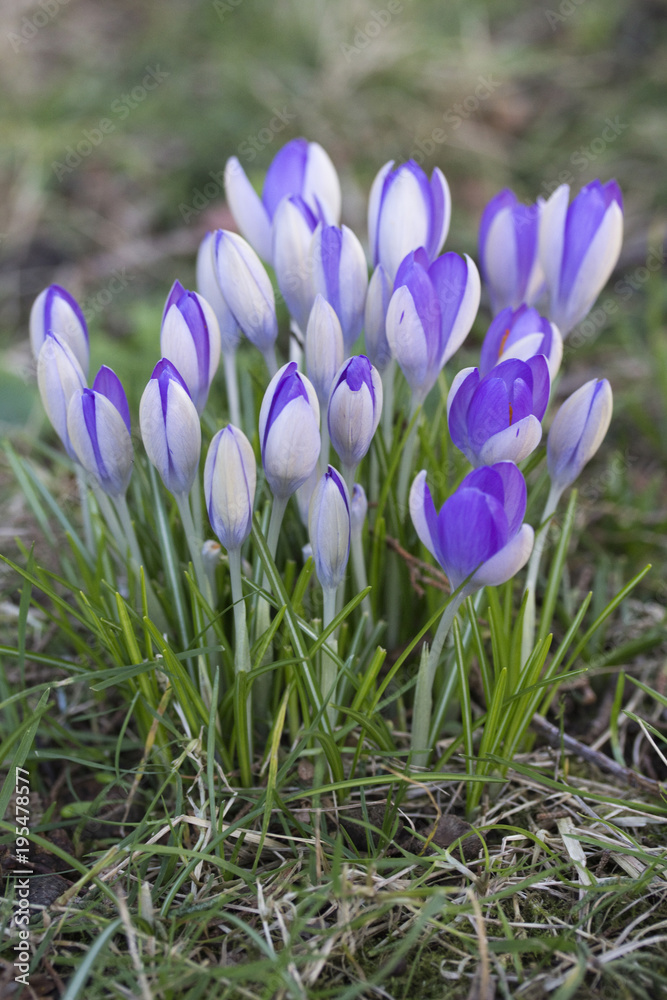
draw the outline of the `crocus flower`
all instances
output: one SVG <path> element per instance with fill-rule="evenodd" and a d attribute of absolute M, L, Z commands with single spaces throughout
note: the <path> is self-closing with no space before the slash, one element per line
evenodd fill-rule
<path fill-rule="evenodd" d="M 607 432 L 611 419 L 613 403 L 611 386 L 606 379 L 593 379 L 582 386 L 566 399 L 554 417 L 547 439 L 547 462 L 553 490 L 559 495 L 575 481 L 584 467 L 596 453 Z"/>
<path fill-rule="evenodd" d="M 334 379 L 343 362 L 344 356 L 344 346 L 342 330 L 339 320 L 333 308 L 322 295 L 317 294 L 308 321 L 305 341 L 307 374 L 315 389 L 321 407 L 326 407 Z"/>
<path fill-rule="evenodd" d="M 328 407 L 328 426 L 330 438 L 345 470 L 354 470 L 367 453 L 379 422 L 382 408 L 382 382 L 379 374 L 363 354 L 347 360 L 336 375 L 331 392 Z"/>
<path fill-rule="evenodd" d="M 65 289 L 59 285 L 53 284 L 41 292 L 32 306 L 30 317 L 30 341 L 33 354 L 36 360 L 48 333 L 54 334 L 60 342 L 66 344 L 72 352 L 86 379 L 89 371 L 89 337 L 85 318 L 75 298 Z"/>
<path fill-rule="evenodd" d="M 321 293 L 333 307 L 340 321 L 346 350 L 350 351 L 363 326 L 364 309 L 368 284 L 368 272 L 364 251 L 356 235 L 346 226 L 339 228 L 335 226 L 318 226 L 313 236 L 312 247 L 313 288 L 315 293 Z"/>
<path fill-rule="evenodd" d="M 292 495 L 311 475 L 317 463 L 321 445 L 319 429 L 320 411 L 316 393 L 310 381 L 298 371 L 296 362 L 290 362 L 277 371 L 271 380 L 263 398 L 259 419 L 259 433 L 263 466 L 268 483 L 275 497 L 285 499 Z"/>
<path fill-rule="evenodd" d="M 68 409 L 68 433 L 78 461 L 108 495 L 115 497 L 124 496 L 132 473 L 133 453 L 128 402 L 120 380 L 112 370 L 104 366 L 98 373 L 91 389 L 87 388 L 72 396 Z"/>
<path fill-rule="evenodd" d="M 305 331 L 314 298 L 311 250 L 313 234 L 319 221 L 301 196 L 296 195 L 283 198 L 276 210 L 273 227 L 273 264 L 278 285 L 292 317 L 301 331 Z"/>
<path fill-rule="evenodd" d="M 512 462 L 504 461 L 470 472 L 437 514 L 426 481 L 426 471 L 422 470 L 414 480 L 410 493 L 410 513 L 419 538 L 436 559 L 449 579 L 453 591 L 472 575 L 464 590 L 467 595 L 486 585 L 498 585 L 510 579 L 525 565 L 531 552 L 534 536 L 533 529 L 523 522 L 526 505 L 526 486 L 522 474 Z"/>
<path fill-rule="evenodd" d="M 225 171 L 225 187 L 229 206 L 242 234 L 265 261 L 272 264 L 273 244 L 273 222 L 278 206 L 283 198 L 292 195 L 299 195 L 317 218 L 327 224 L 338 224 L 341 204 L 340 185 L 336 171 L 328 155 L 319 144 L 300 138 L 288 142 L 277 154 L 266 173 L 262 196 L 258 196 L 247 177 L 236 156 L 228 160 Z"/>
<path fill-rule="evenodd" d="M 568 185 L 560 186 L 544 205 L 540 225 L 539 251 L 541 263 L 544 270 L 551 301 L 549 315 L 558 326 L 564 338 L 577 323 L 585 317 L 611 274 L 620 254 L 623 231 L 623 206 L 621 192 L 615 180 L 602 185 L 598 179 L 583 187 L 568 208 L 570 190 Z"/>
<path fill-rule="evenodd" d="M 229 423 L 225 428 L 215 434 L 209 447 L 204 469 L 204 492 L 209 519 L 216 536 L 228 551 L 239 549 L 250 533 L 252 526 L 252 517 L 256 483 L 256 463 L 252 448 L 244 433 Z"/>
<path fill-rule="evenodd" d="M 393 284 L 382 264 L 378 264 L 371 277 L 368 288 L 365 307 L 364 332 L 366 353 L 373 364 L 382 374 L 393 356 L 386 335 L 386 316 L 393 289 Z"/>
<path fill-rule="evenodd" d="M 72 350 L 54 334 L 48 332 L 39 351 L 37 362 L 37 377 L 39 390 L 43 405 L 49 419 L 70 457 L 76 460 L 76 455 L 68 431 L 67 416 L 69 404 L 73 395 L 81 393 L 86 385 L 83 371 Z"/>
<path fill-rule="evenodd" d="M 317 577 L 322 587 L 326 590 L 335 591 L 343 579 L 349 558 L 351 526 L 349 494 L 344 480 L 330 464 L 325 474 L 319 479 L 311 498 L 309 514 L 309 533 Z"/>
<path fill-rule="evenodd" d="M 439 168 L 435 167 L 430 181 L 421 167 L 414 160 L 410 160 L 393 170 L 394 161 L 390 161 L 381 168 L 371 187 L 368 211 L 368 224 L 371 258 L 374 269 L 380 262 L 392 281 L 402 261 L 409 253 L 423 247 L 430 263 L 437 257 L 447 236 L 451 213 L 451 197 L 445 177 Z"/>
<path fill-rule="evenodd" d="M 266 356 L 273 353 L 278 331 L 273 288 L 265 269 L 256 253 L 244 239 L 236 234 L 223 230 L 217 230 L 215 237 L 215 256 L 218 280 L 222 294 L 238 325 L 249 340 Z"/>
<path fill-rule="evenodd" d="M 510 189 L 504 189 L 487 204 L 482 215 L 479 236 L 479 255 L 482 277 L 488 287 L 494 312 L 509 307 L 515 309 L 524 302 L 531 306 L 540 295 L 544 285 L 544 276 L 539 259 L 538 249 L 540 205 L 526 205 L 518 202 L 515 194 Z"/>
<path fill-rule="evenodd" d="M 558 372 L 562 358 L 563 348 L 562 338 L 557 326 L 546 318 L 539 315 L 537 311 L 524 304 L 514 311 L 509 306 L 499 312 L 488 329 L 480 354 L 480 374 L 485 375 L 500 362 L 513 357 L 525 361 L 537 354 L 542 354 L 547 358 L 551 380 Z"/>
<path fill-rule="evenodd" d="M 167 359 L 161 359 L 156 366 L 141 398 L 139 415 L 141 432 L 146 451 L 151 462 L 157 469 L 167 489 L 173 494 L 182 496 L 188 494 L 194 481 L 199 461 L 201 446 L 201 429 L 198 414 L 185 382 L 173 364 Z"/>
<path fill-rule="evenodd" d="M 448 398 L 448 423 L 452 440 L 474 466 L 490 465 L 501 460 L 520 461 L 533 451 L 540 442 L 542 433 L 541 422 L 547 407 L 550 389 L 548 365 L 544 355 L 538 355 L 525 362 L 513 358 L 500 363 L 482 378 L 478 369 L 465 369 L 457 375 L 452 384 Z"/>
<path fill-rule="evenodd" d="M 241 331 L 235 318 L 223 296 L 218 279 L 214 256 L 215 246 L 214 233 L 209 232 L 204 237 L 198 250 L 196 266 L 196 277 L 198 293 L 211 305 L 217 319 L 221 337 L 221 346 L 223 354 L 230 355 L 236 350 L 241 335 Z"/>
<path fill-rule="evenodd" d="M 388 307 L 386 322 L 386 332 L 388 343 L 410 386 L 417 401 L 422 402 L 435 383 L 443 366 L 461 345 L 470 330 L 479 305 L 480 291 L 479 275 L 473 261 L 466 255 L 465 259 L 454 253 L 444 254 L 430 265 L 425 250 L 421 248 L 405 257 L 396 276 L 395 289 Z"/>
<path fill-rule="evenodd" d="M 160 339 L 162 357 L 170 360 L 185 382 L 197 410 L 200 415 L 206 404 L 211 383 L 219 365 L 221 350 L 221 340 L 218 322 L 212 307 L 202 296 L 184 289 L 180 282 L 175 281 L 166 302 L 163 314 Z"/>

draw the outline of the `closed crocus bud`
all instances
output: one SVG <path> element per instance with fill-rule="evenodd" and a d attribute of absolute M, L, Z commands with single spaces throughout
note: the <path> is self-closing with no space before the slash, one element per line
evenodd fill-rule
<path fill-rule="evenodd" d="M 504 189 L 487 204 L 482 215 L 479 237 L 479 252 L 480 268 L 484 282 L 488 287 L 494 312 L 509 307 L 515 309 L 523 303 L 532 305 L 540 295 L 544 285 L 544 275 L 539 259 L 538 248 L 540 204 L 526 205 L 518 202 L 515 194 L 510 189 Z"/>
<path fill-rule="evenodd" d="M 313 236 L 312 247 L 313 287 L 315 293 L 321 293 L 333 307 L 340 321 L 346 350 L 350 351 L 363 326 L 365 300 L 368 284 L 368 272 L 364 251 L 357 237 L 348 227 L 318 226 Z"/>
<path fill-rule="evenodd" d="M 78 304 L 72 295 L 65 289 L 57 284 L 53 284 L 41 292 L 32 306 L 30 317 L 30 340 L 33 356 L 37 359 L 47 334 L 53 333 L 60 342 L 67 345 L 74 355 L 86 379 L 89 368 L 89 339 L 86 321 Z"/>
<path fill-rule="evenodd" d="M 214 436 L 208 450 L 204 471 L 204 492 L 209 519 L 216 536 L 228 551 L 239 549 L 250 533 L 252 526 L 252 517 L 256 483 L 256 464 L 252 447 L 243 432 L 230 424 Z"/>
<path fill-rule="evenodd" d="M 344 343 L 340 322 L 333 308 L 322 295 L 318 294 L 316 298 L 308 320 L 305 343 L 306 353 L 306 368 L 308 376 L 314 387 L 322 407 L 327 405 L 333 381 L 343 362 L 344 356 Z"/>
<path fill-rule="evenodd" d="M 210 386 L 220 361 L 221 341 L 219 326 L 212 307 L 202 296 L 184 289 L 180 282 L 174 281 L 164 309 L 161 329 L 160 342 L 162 356 L 171 361 L 185 382 L 199 414 L 206 405 Z"/>
<path fill-rule="evenodd" d="M 393 289 L 393 284 L 382 264 L 378 264 L 370 280 L 366 299 L 364 324 L 366 353 L 374 366 L 382 373 L 392 358 L 392 353 L 386 335 L 386 316 Z"/>
<path fill-rule="evenodd" d="M 264 354 L 273 350 L 278 331 L 273 288 L 269 278 L 257 254 L 245 240 L 236 234 L 223 230 L 217 230 L 215 237 L 215 257 L 218 280 L 222 294 L 238 325 L 249 340 Z"/>
<path fill-rule="evenodd" d="M 340 185 L 336 171 L 328 155 L 320 145 L 298 137 L 286 144 L 276 155 L 267 172 L 261 198 L 256 194 L 237 157 L 230 158 L 225 168 L 225 187 L 229 206 L 242 234 L 266 262 L 273 263 L 273 223 L 277 209 L 283 198 L 293 195 L 300 196 L 311 211 L 326 224 L 339 224 L 341 201 Z"/>
<path fill-rule="evenodd" d="M 439 168 L 435 168 L 430 181 L 424 171 L 413 159 L 394 169 L 394 161 L 388 162 L 378 173 L 371 188 L 368 212 L 369 242 L 373 267 L 382 264 L 392 281 L 402 261 L 409 253 L 423 247 L 430 263 L 437 257 L 448 234 L 451 211 L 451 197 L 445 177 Z"/>
<path fill-rule="evenodd" d="M 559 495 L 575 481 L 584 467 L 596 453 L 607 432 L 611 419 L 613 403 L 611 386 L 606 379 L 593 379 L 574 392 L 561 406 L 553 420 L 547 439 L 547 462 L 553 490 Z"/>
<path fill-rule="evenodd" d="M 410 511 L 412 520 L 420 540 L 436 559 L 449 579 L 452 589 L 456 589 L 473 573 L 463 592 L 469 595 L 484 585 L 496 586 L 507 581 L 525 565 L 532 549 L 534 537 L 533 528 L 523 523 L 526 505 L 526 485 L 520 470 L 512 462 L 501 462 L 470 472 L 437 514 L 426 481 L 426 470 L 421 471 L 414 481 L 410 493 Z"/>
<path fill-rule="evenodd" d="M 368 505 L 367 497 L 363 488 L 360 483 L 355 483 L 350 501 L 351 530 L 353 535 L 361 532 L 367 515 Z"/>
<path fill-rule="evenodd" d="M 485 375 L 500 362 L 513 357 L 525 361 L 536 355 L 543 354 L 547 359 L 551 381 L 559 370 L 563 352 L 563 344 L 561 335 L 556 325 L 524 304 L 514 311 L 508 306 L 498 314 L 490 325 L 481 349 L 479 370 L 481 374 Z"/>
<path fill-rule="evenodd" d="M 316 393 L 309 380 L 299 372 L 295 362 L 291 362 L 278 370 L 270 382 L 262 402 L 259 419 L 259 433 L 263 468 L 270 487 L 275 497 L 285 500 L 308 480 L 316 466 L 321 446 L 319 429 L 320 411 Z"/>
<path fill-rule="evenodd" d="M 538 355 L 525 362 L 512 359 L 505 361 L 493 368 L 488 375 L 481 377 L 478 369 L 465 369 L 454 378 L 448 398 L 448 423 L 452 440 L 474 466 L 483 466 L 506 460 L 517 462 L 529 455 L 539 444 L 542 434 L 541 421 L 548 403 L 550 388 L 548 365 L 544 355 Z"/>
<path fill-rule="evenodd" d="M 311 497 L 309 516 L 309 533 L 317 577 L 322 587 L 326 590 L 334 591 L 343 580 L 349 557 L 351 531 L 349 494 L 343 478 L 330 464 L 327 471 L 319 480 Z"/>
<path fill-rule="evenodd" d="M 145 448 L 150 460 L 159 472 L 165 486 L 173 495 L 184 495 L 189 493 L 194 481 L 199 461 L 201 446 L 201 430 L 198 413 L 183 379 L 169 359 L 161 359 L 156 366 L 141 398 L 139 415 L 141 432 Z"/>
<path fill-rule="evenodd" d="M 615 180 L 603 185 L 597 180 L 585 186 L 568 207 L 570 189 L 568 185 L 561 185 L 543 206 L 540 227 L 539 252 L 550 296 L 550 317 L 558 326 L 564 338 L 575 325 L 586 316 L 611 274 L 620 254 L 623 232 L 623 206 L 621 192 Z"/>
<path fill-rule="evenodd" d="M 84 374 L 72 350 L 55 335 L 48 332 L 38 354 L 37 365 L 38 386 L 44 408 L 51 423 L 62 442 L 69 456 L 76 460 L 76 454 L 69 437 L 67 418 L 69 404 L 72 397 L 81 393 L 85 387 L 85 379 Z"/>
<path fill-rule="evenodd" d="M 73 395 L 68 408 L 68 433 L 78 461 L 108 495 L 115 497 L 123 496 L 129 484 L 133 462 L 133 450 L 130 432 L 129 408 L 125 394 L 119 379 L 111 369 L 105 367 L 98 373 L 92 389 L 84 388 L 82 393 Z"/>
<path fill-rule="evenodd" d="M 196 267 L 196 278 L 198 292 L 209 304 L 213 310 L 217 319 L 221 338 L 221 346 L 223 353 L 230 354 L 237 348 L 241 335 L 241 331 L 232 312 L 223 297 L 218 280 L 214 256 L 214 233 L 208 232 L 201 243 L 198 251 Z"/>
<path fill-rule="evenodd" d="M 337 374 L 331 391 L 328 408 L 328 426 L 331 442 L 346 470 L 354 469 L 367 453 L 381 417 L 383 392 L 380 375 L 363 354 L 347 360 Z"/>
<path fill-rule="evenodd" d="M 312 237 L 319 221 L 300 196 L 289 196 L 280 202 L 275 215 L 273 227 L 273 264 L 278 285 L 291 315 L 301 331 L 305 331 L 314 298 L 311 253 Z"/>

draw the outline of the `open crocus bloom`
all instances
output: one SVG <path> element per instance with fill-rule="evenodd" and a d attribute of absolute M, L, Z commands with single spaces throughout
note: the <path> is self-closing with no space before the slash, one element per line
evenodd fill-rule
<path fill-rule="evenodd" d="M 562 337 L 556 325 L 538 314 L 537 310 L 523 304 L 516 311 L 508 307 L 500 312 L 491 323 L 484 340 L 480 354 L 480 373 L 485 376 L 500 362 L 513 358 L 525 361 L 536 355 L 542 354 L 547 358 L 551 381 L 555 377 L 560 367 L 563 351 Z"/>
<path fill-rule="evenodd" d="M 513 462 L 502 462 L 470 472 L 437 514 L 426 481 L 426 471 L 422 470 L 415 479 L 410 494 L 410 511 L 412 520 L 420 540 L 436 559 L 449 579 L 452 589 L 457 589 L 470 576 L 464 592 L 469 594 L 486 585 L 498 585 L 507 581 L 525 565 L 531 552 L 534 538 L 533 528 L 523 522 L 526 505 L 526 485 L 521 473 Z"/>

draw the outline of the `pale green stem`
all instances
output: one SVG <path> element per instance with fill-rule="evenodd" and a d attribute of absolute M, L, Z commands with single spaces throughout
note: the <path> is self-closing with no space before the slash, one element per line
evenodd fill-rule
<path fill-rule="evenodd" d="M 289 498 L 278 497 L 274 496 L 267 538 L 267 547 L 273 560 L 275 558 L 281 525 Z M 257 602 L 254 626 L 254 636 L 256 641 L 266 632 L 270 624 L 270 605 L 264 597 L 259 596 Z M 265 675 L 264 683 L 256 685 L 256 711 L 258 719 L 264 719 L 267 713 L 269 701 L 270 687 L 269 675 Z M 270 661 L 272 654 L 270 645 L 262 661 L 262 666 Z M 268 575 L 264 573 L 262 585 L 262 589 L 266 591 L 269 585 Z"/>
<path fill-rule="evenodd" d="M 126 496 L 122 495 L 113 498 L 114 506 L 129 550 L 133 568 L 138 581 L 140 581 L 140 568 L 144 564 L 127 504 Z M 161 632 L 165 632 L 169 628 L 161 607 L 152 587 L 148 574 L 144 572 L 144 578 L 148 607 L 151 619 Z"/>
<path fill-rule="evenodd" d="M 123 530 L 111 502 L 110 498 L 99 485 L 92 483 L 92 487 L 100 510 L 114 538 L 119 539 L 123 534 Z"/>
<path fill-rule="evenodd" d="M 187 542 L 191 560 L 193 565 L 196 584 L 207 603 L 212 605 L 212 597 L 208 577 L 204 568 L 201 552 L 202 543 L 200 538 L 197 534 L 193 520 L 189 502 L 188 494 L 173 494 L 178 508 Z"/>
<path fill-rule="evenodd" d="M 337 654 L 337 640 L 333 634 L 326 640 L 322 650 L 321 683 L 322 697 L 328 700 L 327 714 L 331 728 L 335 726 L 337 711 L 332 703 L 336 700 L 336 679 L 337 666 L 335 661 L 329 654 L 329 650 Z M 330 625 L 336 615 L 336 598 L 337 588 L 323 588 L 323 631 Z"/>
<path fill-rule="evenodd" d="M 195 477 L 189 497 L 191 508 L 193 514 L 194 528 L 194 536 L 198 539 L 202 539 L 203 535 L 201 488 L 199 473 Z"/>
<path fill-rule="evenodd" d="M 524 590 L 527 595 L 522 634 L 521 661 L 524 665 L 534 648 L 536 615 L 536 587 L 542 557 L 548 534 L 549 522 L 555 512 L 563 490 L 556 490 L 552 484 L 541 520 L 541 526 L 536 534 L 532 552 L 529 563 Z"/>
<path fill-rule="evenodd" d="M 274 345 L 262 352 L 264 358 L 269 372 L 269 377 L 272 378 L 277 373 L 278 367 Z"/>
<path fill-rule="evenodd" d="M 393 436 L 393 423 L 394 391 L 396 368 L 396 362 L 393 357 L 387 365 L 381 375 L 383 388 L 382 431 L 387 450 L 390 450 Z"/>
<path fill-rule="evenodd" d="M 96 553 L 96 546 L 93 532 L 88 495 L 88 485 L 85 473 L 81 465 L 76 462 L 75 469 L 77 482 L 82 514 L 85 544 L 88 551 L 94 556 Z"/>
<path fill-rule="evenodd" d="M 464 590 L 451 597 L 444 610 L 430 650 L 425 645 L 423 648 L 415 692 L 412 723 L 410 760 L 412 765 L 423 767 L 427 765 L 431 753 L 430 738 L 432 703 L 432 689 L 436 671 L 447 635 L 458 610 L 466 595 Z"/>
<path fill-rule="evenodd" d="M 364 555 L 362 543 L 362 527 L 351 533 L 351 550 L 353 569 L 356 585 L 357 592 L 365 590 L 368 585 Z M 361 604 L 362 612 L 366 617 L 365 632 L 367 636 L 371 634 L 373 628 L 372 613 L 372 607 L 369 593 L 363 599 Z"/>
<path fill-rule="evenodd" d="M 223 353 L 223 363 L 227 396 L 230 423 L 241 430 L 241 421 L 239 399 L 238 381 L 236 363 L 236 350 L 234 349 Z"/>
<path fill-rule="evenodd" d="M 321 438 L 321 446 L 319 458 L 319 467 L 323 474 L 326 472 L 329 463 L 330 443 L 330 439 L 328 427 L 328 419 L 327 408 L 320 400 L 321 424 L 320 436 Z"/>
<path fill-rule="evenodd" d="M 246 608 L 243 590 L 241 571 L 241 550 L 239 548 L 232 550 L 228 550 L 228 555 L 235 625 L 235 669 L 237 673 L 249 672 L 251 666 L 249 641 L 246 617 Z M 245 730 L 244 734 L 247 744 L 239 755 L 242 760 L 252 761 L 252 703 L 251 694 L 248 690 L 245 708 Z"/>
<path fill-rule="evenodd" d="M 407 503 L 409 483 L 417 441 L 417 434 L 419 422 L 419 417 L 413 423 L 401 457 L 397 493 L 397 507 L 399 516 L 403 521 L 407 513 Z M 413 394 L 409 419 L 411 422 L 421 404 L 421 400 Z"/>

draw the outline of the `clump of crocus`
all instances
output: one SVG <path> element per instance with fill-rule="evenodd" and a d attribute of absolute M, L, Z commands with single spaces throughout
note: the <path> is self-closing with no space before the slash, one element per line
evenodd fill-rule
<path fill-rule="evenodd" d="M 528 456 L 539 444 L 542 434 L 541 422 L 549 400 L 550 384 L 548 364 L 544 355 L 538 355 L 525 362 L 514 359 L 503 361 L 482 378 L 478 368 L 463 369 L 454 379 L 448 398 L 448 423 L 452 441 L 464 454 L 473 466 L 482 466 L 505 460 L 517 462 Z"/>
<path fill-rule="evenodd" d="M 451 213 L 451 199 L 447 182 L 441 170 L 435 167 L 430 181 L 421 167 L 414 160 L 410 160 L 394 169 L 394 161 L 390 161 L 381 168 L 372 184 L 368 210 L 368 228 L 372 267 L 382 264 L 389 278 L 393 280 L 402 261 L 410 253 L 422 246 L 430 263 L 434 261 L 444 244 L 449 228 Z"/>
<path fill-rule="evenodd" d="M 494 313 L 507 307 L 515 309 L 523 303 L 533 305 L 539 297 L 544 286 L 544 275 L 539 259 L 539 236 L 540 204 L 526 205 L 519 202 L 512 190 L 504 189 L 487 204 L 482 215 L 479 236 L 479 258 L 482 277 L 489 290 Z"/>
<path fill-rule="evenodd" d="M 536 309 L 530 308 L 525 304 L 514 310 L 508 307 L 500 311 L 490 325 L 481 348 L 479 369 L 482 376 L 486 375 L 500 362 L 513 358 L 525 361 L 536 355 L 544 355 L 548 361 L 550 378 L 552 382 L 560 367 L 563 351 L 563 343 L 561 335 L 556 325 L 545 317 L 539 315 Z"/>
<path fill-rule="evenodd" d="M 568 185 L 560 185 L 544 205 L 541 218 L 539 251 L 550 297 L 549 316 L 558 326 L 564 338 L 574 326 L 584 318 L 611 274 L 620 254 L 623 232 L 623 205 L 621 192 L 615 180 L 603 185 L 598 179 L 585 186 L 568 206 L 570 190 Z"/>
<path fill-rule="evenodd" d="M 221 352 L 221 337 L 218 322 L 212 307 L 204 298 L 196 293 L 185 290 L 179 281 L 175 281 L 166 302 L 163 314 L 160 338 L 161 355 L 171 361 L 185 382 L 198 413 L 201 414 L 206 404 L 211 383 L 219 365 Z"/>
<path fill-rule="evenodd" d="M 314 215 L 326 224 L 339 224 L 341 201 L 340 186 L 336 170 L 324 149 L 317 143 L 298 138 L 287 143 L 275 156 L 267 172 L 261 198 L 255 192 L 237 157 L 230 157 L 225 168 L 225 184 L 227 199 L 233 215 L 244 237 L 265 261 L 273 264 L 274 217 L 283 198 L 294 195 L 299 196 Z"/>

